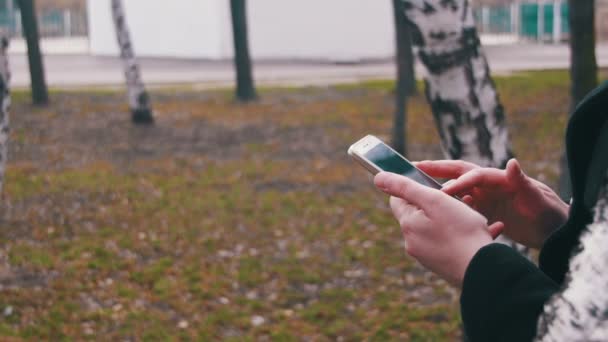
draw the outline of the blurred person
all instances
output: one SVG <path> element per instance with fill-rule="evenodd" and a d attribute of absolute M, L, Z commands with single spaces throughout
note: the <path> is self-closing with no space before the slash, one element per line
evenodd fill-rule
<path fill-rule="evenodd" d="M 384 172 L 376 176 L 375 185 L 390 196 L 390 206 L 401 227 L 408 253 L 426 267 L 462 290 L 460 301 L 465 332 L 471 341 L 608 341 L 608 174 L 608 84 L 604 84 L 586 97 L 577 107 L 568 125 L 566 144 L 572 184 L 573 196 L 569 206 L 547 186 L 525 174 L 516 160 L 510 160 L 504 170 L 482 167 L 462 161 L 425 161 L 416 164 L 419 168 L 434 177 L 451 179 L 441 191 L 425 187 L 402 176 Z M 511 248 L 492 241 L 501 233 L 526 246 L 541 249 L 538 267 Z"/>

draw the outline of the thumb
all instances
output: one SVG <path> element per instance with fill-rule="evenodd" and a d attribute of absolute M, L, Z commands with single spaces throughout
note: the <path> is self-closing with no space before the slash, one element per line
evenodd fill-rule
<path fill-rule="evenodd" d="M 523 171 L 519 163 L 516 159 L 512 159 L 507 162 L 506 168 L 506 172 L 507 178 L 510 184 L 515 185 L 521 184 L 525 181 L 527 177 Z"/>
<path fill-rule="evenodd" d="M 495 239 L 499 237 L 502 233 L 504 229 L 504 223 L 500 222 L 496 222 L 494 223 L 488 227 L 488 230 L 493 239 Z"/>
<path fill-rule="evenodd" d="M 457 181 L 454 179 L 450 179 L 452 180 L 449 180 L 443 183 L 442 186 L 443 187 L 447 187 Z"/>
<path fill-rule="evenodd" d="M 430 206 L 437 204 L 437 196 L 445 196 L 438 190 L 436 190 L 418 183 L 415 181 L 404 176 L 388 172 L 379 172 L 374 179 L 375 185 L 384 192 L 389 195 L 403 199 L 412 205 L 424 210 L 428 210 Z"/>

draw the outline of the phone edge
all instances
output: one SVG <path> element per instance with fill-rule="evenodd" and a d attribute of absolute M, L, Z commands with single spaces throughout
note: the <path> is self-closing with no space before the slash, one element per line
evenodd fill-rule
<path fill-rule="evenodd" d="M 409 163 L 414 167 L 420 172 L 431 180 L 440 187 L 439 189 L 443 188 L 443 185 L 436 180 L 432 177 L 423 171 L 419 168 L 411 161 L 394 149 L 392 147 L 381 140 L 377 138 L 379 140 L 383 143 L 391 150 Z"/>
<path fill-rule="evenodd" d="M 349 156 L 360 164 L 371 173 L 374 175 L 384 171 L 379 168 L 373 163 L 363 156 L 362 156 L 355 151 L 354 147 L 366 138 L 371 137 L 377 140 L 379 144 L 383 144 L 389 148 L 393 152 L 402 158 L 430 180 L 440 187 L 439 189 L 443 188 L 443 185 L 426 173 L 415 166 L 415 164 L 393 148 L 388 144 L 381 139 L 371 134 L 369 134 L 354 143 L 349 147 L 347 152 Z"/>

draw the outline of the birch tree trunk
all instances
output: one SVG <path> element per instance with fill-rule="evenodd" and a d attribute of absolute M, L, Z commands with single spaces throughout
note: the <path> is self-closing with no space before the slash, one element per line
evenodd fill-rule
<path fill-rule="evenodd" d="M 34 0 L 18 0 L 22 21 L 22 29 L 27 42 L 28 54 L 28 60 L 30 73 L 32 96 L 33 103 L 36 105 L 44 105 L 48 104 L 49 100 L 44 68 L 39 42 L 39 34 L 38 25 Z"/>
<path fill-rule="evenodd" d="M 9 111 L 11 102 L 10 93 L 10 73 L 8 57 L 8 51 L 9 41 L 7 37 L 3 36 L 0 39 L 0 193 L 4 183 L 4 178 L 8 156 L 9 123 Z"/>
<path fill-rule="evenodd" d="M 427 99 L 431 107 L 441 139 L 444 152 L 448 158 L 466 160 L 482 166 L 504 168 L 508 160 L 513 157 L 505 119 L 504 109 L 499 99 L 476 29 L 472 9 L 468 0 L 402 0 L 406 17 L 412 33 L 413 44 L 417 49 L 418 56 L 427 69 L 425 78 Z M 501 241 L 514 247 L 522 252 L 527 253 L 526 249 L 501 236 Z"/>
<path fill-rule="evenodd" d="M 124 66 L 124 70 L 127 84 L 128 98 L 133 122 L 136 124 L 153 124 L 154 120 L 150 104 L 149 96 L 142 81 L 140 70 L 135 55 L 129 32 L 122 0 L 111 0 L 111 5 L 117 38 L 121 56 Z"/>

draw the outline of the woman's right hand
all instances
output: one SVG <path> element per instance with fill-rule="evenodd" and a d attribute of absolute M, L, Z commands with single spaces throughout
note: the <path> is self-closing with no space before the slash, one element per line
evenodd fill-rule
<path fill-rule="evenodd" d="M 504 234 L 527 247 L 540 248 L 548 236 L 567 220 L 569 206 L 561 200 L 557 194 L 546 185 L 525 175 L 516 159 L 512 159 L 508 163 L 505 170 L 490 168 L 482 168 L 474 164 L 461 161 L 425 161 L 416 163 L 417 167 L 431 176 L 437 178 L 444 178 L 453 180 L 444 185 L 442 191 L 450 195 L 461 197 L 464 201 L 482 214 L 491 222 L 502 222 L 504 226 Z"/>

